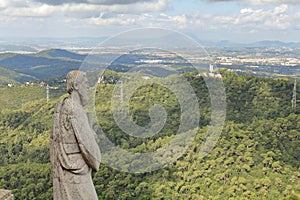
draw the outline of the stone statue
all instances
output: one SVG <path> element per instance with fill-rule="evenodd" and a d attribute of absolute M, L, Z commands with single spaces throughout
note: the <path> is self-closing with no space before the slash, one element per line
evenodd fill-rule
<path fill-rule="evenodd" d="M 99 167 L 101 158 L 99 147 L 96 141 L 96 134 L 91 127 L 88 117 L 84 110 L 84 106 L 88 104 L 88 92 L 87 79 L 85 73 L 77 70 L 68 73 L 67 78 L 67 89 L 69 96 L 62 99 L 56 107 L 54 115 L 54 123 L 50 141 L 50 147 L 51 167 L 53 175 L 53 180 L 54 200 L 94 200 L 98 199 L 92 180 L 91 174 L 92 170 L 97 171 Z"/>

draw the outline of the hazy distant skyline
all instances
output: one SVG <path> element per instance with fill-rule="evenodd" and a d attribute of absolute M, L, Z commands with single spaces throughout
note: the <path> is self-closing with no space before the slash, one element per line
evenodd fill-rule
<path fill-rule="evenodd" d="M 111 36 L 130 29 L 148 27 L 157 27 L 166 28 L 193 35 L 202 40 L 227 40 L 244 43 L 265 40 L 277 40 L 295 42 L 300 42 L 300 0 L 239 0 L 169 0 L 0 0 L 0 38 L 13 37 L 51 37 L 94 37 Z"/>

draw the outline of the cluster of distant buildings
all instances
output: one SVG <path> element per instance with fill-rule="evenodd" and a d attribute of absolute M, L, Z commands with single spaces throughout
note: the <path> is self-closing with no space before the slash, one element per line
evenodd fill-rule
<path fill-rule="evenodd" d="M 214 68 L 214 66 L 215 65 L 211 64 L 209 66 L 209 72 L 207 73 L 203 73 L 204 78 L 205 77 L 218 78 L 222 78 L 222 76 L 219 72 L 218 74 Z"/>
<path fill-rule="evenodd" d="M 295 66 L 300 65 L 300 59 L 296 58 L 283 58 L 279 57 L 263 58 L 250 58 L 247 56 L 239 56 L 235 57 L 225 56 L 220 56 L 215 59 L 215 64 L 224 65 L 222 66 L 241 65 L 248 64 L 257 65 L 284 66 Z"/>
<path fill-rule="evenodd" d="M 48 85 L 43 81 L 39 83 L 27 82 L 23 83 L 22 86 L 33 86 L 38 84 L 40 87 L 45 87 Z M 13 87 L 16 85 L 13 83 L 8 83 L 7 86 L 9 87 Z"/>

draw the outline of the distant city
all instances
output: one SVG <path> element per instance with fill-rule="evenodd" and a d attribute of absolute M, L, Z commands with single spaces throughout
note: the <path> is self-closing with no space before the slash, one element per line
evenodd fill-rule
<path fill-rule="evenodd" d="M 99 44 L 109 37 L 104 37 L 100 38 L 86 38 L 36 39 L 20 39 L 16 40 L 0 39 L 0 69 L 3 68 L 22 74 L 21 82 L 27 81 L 33 79 L 37 80 L 45 78 L 52 78 L 56 75 L 64 75 L 69 69 L 79 68 L 81 64 L 88 54 L 100 55 L 106 57 L 115 54 L 121 55 L 127 53 L 115 46 L 110 48 L 109 47 L 103 48 Z M 209 70 L 208 64 L 213 64 L 214 69 L 223 68 L 240 73 L 273 78 L 280 77 L 286 77 L 299 79 L 300 75 L 300 60 L 299 56 L 300 50 L 300 43 L 288 43 L 277 41 L 263 41 L 245 44 L 232 43 L 229 41 L 221 41 L 217 42 L 203 41 L 195 39 L 205 50 L 207 54 L 198 55 L 196 50 L 187 48 L 180 52 L 185 52 L 183 57 L 188 57 L 193 54 L 192 63 L 201 66 L 207 66 L 207 70 Z M 175 64 L 173 59 L 168 59 L 168 55 L 160 52 L 149 60 L 145 59 L 146 55 L 141 56 L 139 63 L 154 63 L 159 64 L 167 61 L 170 64 Z M 61 73 L 56 73 L 49 77 L 45 74 L 35 73 L 43 67 L 43 73 L 47 72 L 46 68 L 54 68 L 52 63 L 55 63 L 55 68 L 59 69 L 59 65 L 69 65 L 67 69 L 63 69 Z M 27 67 L 21 68 L 24 63 L 30 62 Z"/>

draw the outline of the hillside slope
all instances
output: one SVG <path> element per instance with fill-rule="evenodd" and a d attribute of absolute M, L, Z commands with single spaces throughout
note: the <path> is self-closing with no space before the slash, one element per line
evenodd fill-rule
<path fill-rule="evenodd" d="M 35 78 L 29 75 L 24 74 L 16 72 L 16 71 L 11 70 L 1 67 L 0 68 L 0 84 L 4 84 L 3 85 L 10 83 L 21 82 L 25 82 L 31 80 L 35 80 Z"/>
<path fill-rule="evenodd" d="M 143 174 L 131 174 L 115 170 L 102 164 L 99 171 L 93 175 L 95 186 L 100 199 L 175 199 L 300 199 L 300 144 L 299 135 L 300 125 L 299 104 L 296 110 L 291 109 L 291 104 L 290 100 L 293 83 L 286 80 L 279 80 L 240 76 L 222 70 L 227 96 L 227 118 L 221 137 L 213 150 L 204 159 L 199 156 L 200 147 L 204 140 L 210 119 L 210 100 L 204 80 L 193 73 L 186 74 L 187 79 L 194 89 L 199 99 L 199 105 L 202 111 L 201 116 L 200 128 L 193 142 L 184 155 L 178 160 L 157 171 Z M 37 95 L 37 99 L 25 104 L 23 109 L 13 108 L 0 111 L 0 151 L 1 155 L 0 172 L 0 188 L 12 189 L 17 199 L 52 199 L 52 183 L 50 170 L 48 141 L 52 124 L 54 107 L 60 99 L 54 99 L 46 104 L 42 95 Z M 121 131 L 113 119 L 111 108 L 111 96 L 114 88 L 114 84 L 100 84 L 97 89 L 96 108 L 99 123 L 109 139 L 114 143 L 125 149 L 135 152 L 144 152 L 153 151 L 167 144 L 180 124 L 180 110 L 175 96 L 165 88 L 155 84 L 139 88 L 130 103 L 130 109 L 131 119 L 141 126 L 150 121 L 148 111 L 151 105 L 159 103 L 165 106 L 168 116 L 165 127 L 159 135 L 146 139 L 138 139 L 130 137 Z"/>
<path fill-rule="evenodd" d="M 86 55 L 81 55 L 58 49 L 52 49 L 54 50 L 49 50 L 31 54 L 18 54 L 6 53 L 0 54 L 0 66 L 8 70 L 13 71 L 15 76 L 11 76 L 10 80 L 11 79 L 17 82 L 24 82 L 28 80 L 36 80 L 48 78 L 54 78 L 60 76 L 65 76 L 70 70 L 74 70 L 79 68 Z M 26 78 L 18 78 L 24 76 Z"/>

